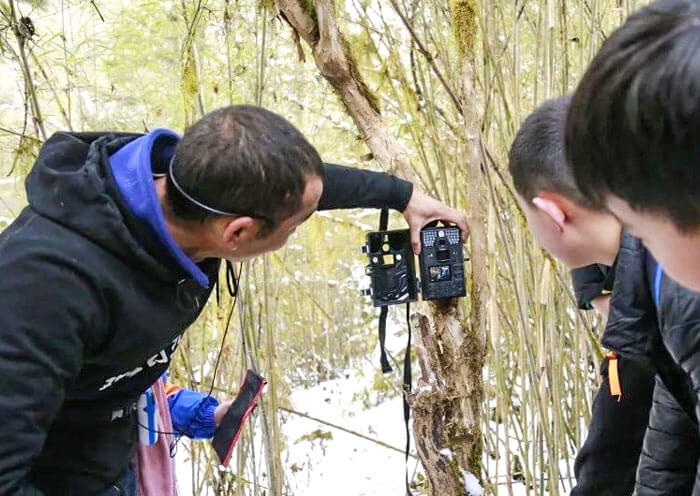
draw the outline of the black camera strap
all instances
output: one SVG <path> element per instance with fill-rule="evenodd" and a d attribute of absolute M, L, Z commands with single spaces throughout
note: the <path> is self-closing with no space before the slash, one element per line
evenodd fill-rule
<path fill-rule="evenodd" d="M 406 318 L 408 334 L 407 346 L 405 351 L 404 360 L 403 395 L 403 408 L 406 436 L 405 461 L 405 472 L 406 494 L 411 495 L 408 470 L 408 461 L 410 450 L 410 430 L 409 426 L 410 414 L 410 406 L 407 400 L 408 396 L 412 391 L 411 350 L 411 336 L 410 313 L 410 303 L 406 303 Z"/>
<path fill-rule="evenodd" d="M 410 496 L 412 494 L 410 490 L 408 468 L 408 460 L 410 452 L 410 429 L 409 425 L 410 415 L 410 406 L 407 400 L 408 396 L 411 392 L 412 388 L 411 357 L 411 337 L 410 314 L 410 302 L 406 302 L 406 319 L 408 331 L 408 339 L 404 357 L 403 386 L 402 390 L 403 400 L 403 414 L 405 425 L 406 438 L 405 459 L 405 476 L 406 494 Z M 379 332 L 380 362 L 383 374 L 389 373 L 393 371 L 388 359 L 385 347 L 386 333 L 386 322 L 388 314 L 388 306 L 382 306 L 380 310 L 379 321 Z M 389 212 L 387 208 L 381 210 L 379 227 L 379 231 L 388 231 L 388 220 Z"/>
<path fill-rule="evenodd" d="M 388 306 L 382 306 L 380 310 L 379 323 L 379 335 L 380 357 L 380 362 L 383 374 L 391 373 L 393 370 L 388 360 L 385 347 L 386 333 L 386 321 L 388 313 Z M 381 210 L 379 228 L 380 231 L 386 231 L 388 228 L 388 209 L 385 208 Z"/>
<path fill-rule="evenodd" d="M 379 334 L 380 356 L 380 361 L 382 372 L 385 374 L 392 372 L 393 370 L 388 360 L 385 347 L 386 333 L 386 321 L 388 313 L 388 306 L 384 306 L 380 308 L 379 325 Z"/>

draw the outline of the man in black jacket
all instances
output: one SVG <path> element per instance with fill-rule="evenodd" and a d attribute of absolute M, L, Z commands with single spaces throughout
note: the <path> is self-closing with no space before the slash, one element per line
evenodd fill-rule
<path fill-rule="evenodd" d="M 622 237 L 615 271 L 625 275 L 615 282 L 609 325 L 611 346 L 637 348 L 643 346 L 656 374 L 653 401 L 638 467 L 635 494 L 642 496 L 676 496 L 700 494 L 700 480 L 697 469 L 700 453 L 700 436 L 698 432 L 698 401 L 696 384 L 700 362 L 700 330 L 697 324 L 700 320 L 700 295 L 685 288 L 664 276 L 661 267 L 638 239 L 625 232 Z M 647 329 L 648 333 L 640 334 L 639 329 Z"/>
<path fill-rule="evenodd" d="M 647 425 L 654 387 L 654 369 L 644 360 L 637 356 L 611 351 L 602 361 L 600 368 L 602 381 L 593 401 L 588 434 L 575 459 L 574 470 L 577 484 L 571 494 L 575 496 L 592 495 L 631 495 L 634 489 L 638 462 Z M 583 267 L 574 268 L 571 272 L 573 288 L 579 308 L 586 310 L 594 308 L 607 320 L 609 315 L 611 296 L 616 274 L 615 268 L 600 264 L 593 264 Z M 611 332 L 607 329 L 602 340 L 608 343 Z M 616 374 L 611 379 L 609 371 L 613 366 Z"/>
<path fill-rule="evenodd" d="M 606 284 L 612 291 L 609 319 L 601 341 L 604 346 L 615 352 L 602 363 L 604 382 L 595 397 L 588 438 L 577 456 L 575 467 L 577 482 L 572 495 L 629 495 L 635 490 L 638 495 L 691 495 L 700 448 L 700 441 L 692 412 L 694 401 L 685 376 L 678 368 L 660 340 L 656 308 L 652 300 L 643 298 L 649 289 L 645 276 L 644 258 L 634 249 L 636 240 L 621 230 L 619 222 L 608 212 L 592 207 L 576 188 L 572 174 L 564 158 L 563 146 L 565 122 L 570 96 L 544 102 L 522 125 L 511 148 L 510 168 L 519 201 L 532 231 L 540 244 L 571 267 L 594 263 L 614 267 L 614 278 Z M 682 296 L 700 302 L 695 296 L 686 291 Z M 635 474 L 641 453 L 642 460 L 635 484 Z M 671 300 L 678 299 L 677 293 L 668 295 Z M 668 315 L 669 322 L 677 318 L 673 315 Z M 652 415 L 647 429 L 650 407 Z M 662 380 L 654 379 L 656 372 Z"/>
<path fill-rule="evenodd" d="M 218 277 L 220 260 L 242 260 L 280 247 L 297 226 L 318 209 L 385 206 L 404 212 L 416 244 L 421 227 L 435 218 L 454 222 L 466 231 L 465 216 L 419 192 L 411 184 L 388 175 L 323 164 L 316 151 L 293 126 L 279 116 L 257 107 L 233 106 L 210 113 L 180 137 L 168 130 L 156 130 L 146 135 L 109 133 L 55 134 L 45 143 L 26 183 L 29 205 L 0 237 L 0 495 L 37 495 L 134 494 L 130 466 L 136 437 L 134 400 L 164 372 L 183 332 L 200 314 Z"/>

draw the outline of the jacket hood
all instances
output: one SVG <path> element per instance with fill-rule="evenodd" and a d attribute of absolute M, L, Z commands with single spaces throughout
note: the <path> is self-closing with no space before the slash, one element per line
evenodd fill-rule
<path fill-rule="evenodd" d="M 58 132 L 47 140 L 26 180 L 26 189 L 29 205 L 36 212 L 78 233 L 116 256 L 152 273 L 157 277 L 167 280 L 183 277 L 183 271 L 177 262 L 159 241 L 149 224 L 138 217 L 129 203 L 136 204 L 143 200 L 137 196 L 130 198 L 122 194 L 113 174 L 109 158 L 130 143 L 143 139 L 141 134 L 114 133 L 78 133 Z M 173 132 L 173 138 L 161 140 L 167 146 L 174 147 L 178 138 Z"/>

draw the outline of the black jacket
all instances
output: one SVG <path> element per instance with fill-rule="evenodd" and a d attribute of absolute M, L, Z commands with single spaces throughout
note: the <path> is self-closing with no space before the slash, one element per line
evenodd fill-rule
<path fill-rule="evenodd" d="M 653 403 L 649 417 L 649 424 L 646 431 L 637 471 L 636 494 L 640 496 L 685 495 L 697 494 L 694 490 L 700 443 L 697 424 L 679 405 L 678 401 L 668 390 L 665 383 L 657 376 L 653 396 Z"/>
<path fill-rule="evenodd" d="M 689 290 L 663 275 L 663 271 L 649 253 L 645 249 L 646 283 L 658 312 L 660 335 L 653 354 L 659 366 L 667 365 L 658 371 L 664 382 L 655 392 L 653 405 L 638 472 L 637 494 L 641 496 L 700 494 L 700 484 L 697 467 L 700 459 L 700 435 L 698 431 L 700 382 L 700 294 Z M 667 352 L 659 357 L 659 350 Z"/>
<path fill-rule="evenodd" d="M 620 383 L 623 395 L 618 402 L 618 396 L 612 396 L 609 385 L 608 368 L 608 358 L 603 359 L 601 366 L 601 385 L 593 400 L 590 423 L 586 440 L 576 456 L 574 467 L 576 486 L 572 489 L 571 496 L 628 496 L 632 494 L 635 486 L 637 467 L 647 427 L 654 390 L 654 369 L 645 362 L 619 356 L 617 365 Z"/>
<path fill-rule="evenodd" d="M 50 494 L 83 495 L 103 489 L 122 474 L 132 458 L 136 435 L 134 416 L 119 414 L 164 372 L 182 334 L 198 316 L 212 291 L 190 278 L 139 220 L 132 215 L 116 187 L 107 157 L 139 135 L 85 133 L 81 134 L 56 133 L 45 144 L 26 182 L 29 205 L 0 236 L 0 433 L 0 495 Z M 387 175 L 327 165 L 321 209 L 363 206 L 404 209 L 411 195 L 412 185 Z M 220 261 L 212 258 L 198 265 L 211 281 L 216 280 Z"/>
<path fill-rule="evenodd" d="M 571 491 L 571 496 L 616 496 L 631 495 L 635 486 L 637 467 L 647 427 L 654 389 L 655 372 L 649 361 L 621 354 L 618 349 L 617 362 L 618 374 L 623 395 L 620 399 L 611 395 L 608 372 L 609 358 L 604 358 L 601 365 L 602 382 L 593 400 L 590 423 L 586 440 L 577 454 L 574 465 L 576 485 Z M 626 283 L 623 277 L 616 281 L 616 266 L 610 267 L 598 264 L 575 269 L 571 272 L 573 286 L 579 308 L 591 309 L 590 300 Z M 618 317 L 622 312 L 621 301 L 618 297 L 614 304 Z M 611 338 L 608 330 L 606 341 Z M 642 328 L 637 331 L 643 333 L 646 329 Z"/>
<path fill-rule="evenodd" d="M 623 233 L 615 266 L 615 276 L 608 321 L 602 340 L 603 346 L 619 354 L 619 373 L 623 394 L 620 402 L 609 394 L 606 359 L 603 363 L 603 383 L 595 398 L 588 438 L 576 458 L 575 471 L 577 483 L 572 495 L 629 495 L 634 489 L 639 496 L 676 495 L 691 494 L 695 480 L 695 469 L 700 452 L 700 440 L 695 412 L 698 387 L 692 384 L 690 372 L 700 359 L 695 344 L 699 338 L 695 315 L 700 309 L 698 296 L 667 279 L 657 283 L 657 263 L 638 239 Z M 574 280 L 581 287 L 602 287 L 602 274 L 597 267 L 592 271 L 580 272 Z"/>
<path fill-rule="evenodd" d="M 588 266 L 572 269 L 571 272 L 572 283 L 578 308 L 584 310 L 588 310 L 592 309 L 591 301 L 597 297 L 611 293 L 614 280 L 614 268 L 601 264 L 593 264 Z"/>
<path fill-rule="evenodd" d="M 658 265 L 639 240 L 625 233 L 622 239 L 616 270 L 619 274 L 613 290 L 610 318 L 603 340 L 604 346 L 652 365 L 658 377 L 651 412 L 637 471 L 636 495 L 643 496 L 694 494 L 695 472 L 700 453 L 700 440 L 696 413 L 700 383 L 695 377 L 700 369 L 700 302 L 699 295 L 680 286 L 667 278 L 661 278 L 661 286 L 656 283 Z"/>
<path fill-rule="evenodd" d="M 655 300 L 655 277 L 658 264 L 638 239 L 624 232 L 617 260 L 616 280 L 611 301 L 611 309 L 608 324 L 602 339 L 602 346 L 652 364 L 661 379 L 684 411 L 697 423 L 695 412 L 698 398 L 689 373 L 689 363 L 700 362 L 699 350 L 695 342 L 700 343 L 700 335 L 694 336 L 700 313 L 700 295 L 685 288 L 667 278 L 663 278 L 664 285 L 659 300 Z"/>

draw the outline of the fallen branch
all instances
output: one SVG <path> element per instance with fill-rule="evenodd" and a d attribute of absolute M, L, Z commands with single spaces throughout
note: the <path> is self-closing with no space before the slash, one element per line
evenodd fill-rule
<path fill-rule="evenodd" d="M 321 424 L 344 432 L 363 439 L 383 447 L 397 452 L 402 454 L 406 454 L 404 450 L 345 427 L 313 416 L 307 413 L 301 412 L 285 406 L 279 406 L 278 409 L 285 412 L 311 420 Z M 215 386 L 211 389 L 230 396 L 236 395 L 236 392 Z M 203 384 L 198 381 L 193 380 L 192 383 L 199 386 L 203 386 Z M 417 459 L 414 454 L 409 454 L 410 457 Z"/>

